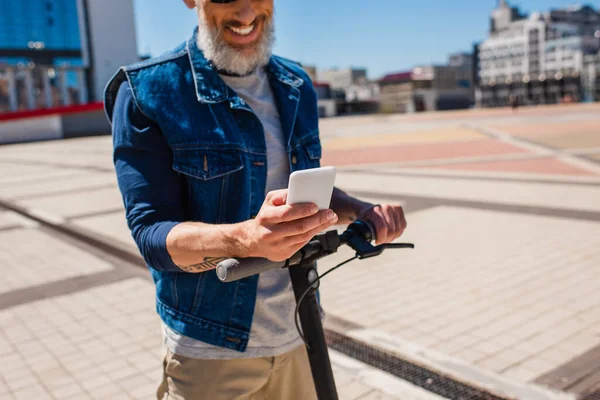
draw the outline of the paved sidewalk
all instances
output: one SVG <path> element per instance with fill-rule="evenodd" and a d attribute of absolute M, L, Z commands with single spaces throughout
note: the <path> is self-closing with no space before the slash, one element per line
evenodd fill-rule
<path fill-rule="evenodd" d="M 0 398 L 21 400 L 67 399 L 151 399 L 161 378 L 162 340 L 159 319 L 154 310 L 154 288 L 148 274 L 140 268 L 103 259 L 70 240 L 33 227 L 19 225 L 23 221 L 4 211 L 0 216 L 0 223 L 7 229 L 0 232 L 0 261 L 5 279 L 0 293 Z M 334 363 L 334 367 L 341 399 L 373 399 L 390 400 L 404 398 L 430 400 L 439 398 L 426 393 L 414 398 L 413 393 L 421 394 L 419 390 L 406 385 L 404 392 L 413 397 L 397 397 L 403 393 L 386 393 L 357 374 L 371 368 L 364 366 L 358 372 L 343 362 Z"/>
<path fill-rule="evenodd" d="M 378 259 L 352 263 L 324 279 L 321 289 L 326 312 L 356 329 L 365 328 L 430 349 L 515 382 L 541 384 L 564 391 L 579 389 L 572 376 L 593 377 L 599 368 L 600 343 L 600 203 L 600 107 L 584 105 L 575 107 L 524 109 L 515 114 L 502 110 L 405 116 L 376 116 L 323 120 L 324 164 L 340 165 L 337 186 L 373 202 L 396 201 L 406 208 L 409 227 L 403 240 L 416 242 L 417 249 L 386 253 Z M 149 398 L 154 387 L 161 352 L 158 322 L 153 310 L 152 284 L 141 268 L 134 274 L 66 241 L 9 212 L 0 212 L 0 263 L 7 277 L 0 285 L 0 354 L 8 362 L 0 364 L 0 398 L 10 391 L 17 398 L 39 398 L 26 391 L 35 389 L 51 398 L 100 398 L 103 394 L 108 398 Z M 0 199 L 62 226 L 73 227 L 133 249 L 113 171 L 109 137 L 102 137 L 0 147 Z M 380 398 L 388 387 L 376 387 L 355 368 L 342 363 L 335 369 L 345 398 Z M 352 255 L 345 250 L 321 263 L 322 270 Z M 420 398 L 410 388 L 398 398 Z"/>

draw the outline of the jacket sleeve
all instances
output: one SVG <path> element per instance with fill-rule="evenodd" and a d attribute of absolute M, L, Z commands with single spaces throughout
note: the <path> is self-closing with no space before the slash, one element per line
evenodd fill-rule
<path fill-rule="evenodd" d="M 183 221 L 183 212 L 181 206 L 180 177 L 172 168 L 172 153 L 158 125 L 142 114 L 136 103 L 129 84 L 126 80 L 120 85 L 112 114 L 113 156 L 119 187 L 123 198 L 128 226 L 141 254 L 149 267 L 160 271 L 183 272 L 173 262 L 166 248 L 166 238 L 172 228 Z"/>

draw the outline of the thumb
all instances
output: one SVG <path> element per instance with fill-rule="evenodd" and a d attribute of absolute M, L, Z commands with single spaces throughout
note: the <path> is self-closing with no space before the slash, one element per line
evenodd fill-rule
<path fill-rule="evenodd" d="M 277 206 L 281 206 L 286 204 L 288 191 L 287 189 L 283 189 L 279 190 L 273 191 L 269 193 L 269 201 L 272 205 Z"/>

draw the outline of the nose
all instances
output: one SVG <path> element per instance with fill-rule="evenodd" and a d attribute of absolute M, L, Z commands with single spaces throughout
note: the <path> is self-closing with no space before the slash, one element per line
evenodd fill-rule
<path fill-rule="evenodd" d="M 252 3 L 252 0 L 239 0 L 239 8 L 236 14 L 236 19 L 241 23 L 245 25 L 249 25 L 256 19 L 257 15 L 256 11 Z"/>

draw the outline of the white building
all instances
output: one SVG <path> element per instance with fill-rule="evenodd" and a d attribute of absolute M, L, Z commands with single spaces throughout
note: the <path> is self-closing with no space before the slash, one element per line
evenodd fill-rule
<path fill-rule="evenodd" d="M 600 43 L 596 33 L 600 31 L 600 14 L 589 6 L 568 8 L 563 10 L 554 10 L 543 13 L 534 13 L 530 16 L 522 15 L 516 7 L 510 7 L 505 0 L 500 0 L 498 7 L 492 12 L 490 37 L 479 45 L 479 75 L 482 86 L 512 85 L 545 82 L 545 87 L 554 83 L 549 81 L 557 81 L 556 85 L 564 86 L 560 80 L 579 77 L 583 70 L 584 56 L 598 52 Z M 546 92 L 542 97 L 547 101 L 549 97 Z M 512 88 L 500 91 L 509 92 Z M 554 92 L 565 91 L 561 89 Z M 548 91 L 546 87 L 542 91 Z"/>
<path fill-rule="evenodd" d="M 492 13 L 492 28 L 489 38 L 479 45 L 479 55 L 480 76 L 484 83 L 520 80 L 524 78 L 535 79 L 540 75 L 553 76 L 558 73 L 567 74 L 577 74 L 581 72 L 584 55 L 598 51 L 598 40 L 591 31 L 600 30 L 600 15 L 590 7 L 571 8 L 566 10 L 555 10 L 544 13 L 535 13 L 528 17 L 521 14 L 515 8 L 509 7 L 505 1 L 500 1 L 499 7 Z M 595 30 L 589 28 L 590 21 L 598 20 Z M 590 16 L 586 20 L 583 16 Z"/>
<path fill-rule="evenodd" d="M 83 47 L 90 75 L 92 86 L 90 90 L 92 95 L 90 101 L 101 101 L 104 88 L 108 81 L 116 72 L 119 67 L 139 61 L 135 28 L 133 0 L 78 0 L 79 7 L 84 15 L 84 20 L 80 22 L 83 26 L 87 26 L 87 37 Z"/>
<path fill-rule="evenodd" d="M 357 83 L 351 85 L 345 89 L 345 98 L 347 102 L 370 101 L 375 101 L 379 99 L 380 90 L 379 85 L 375 82 L 366 82 L 362 83 Z"/>

